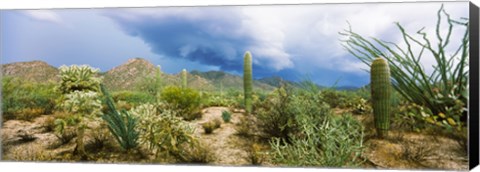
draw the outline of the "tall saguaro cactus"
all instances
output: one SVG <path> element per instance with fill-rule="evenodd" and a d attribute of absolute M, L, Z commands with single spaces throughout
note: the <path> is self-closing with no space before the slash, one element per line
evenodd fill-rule
<path fill-rule="evenodd" d="M 246 111 L 248 114 L 251 113 L 252 109 L 252 65 L 252 60 L 251 53 L 248 51 L 247 51 L 244 56 L 244 77 L 244 91 L 245 107 Z"/>
<path fill-rule="evenodd" d="M 374 118 L 375 125 L 378 137 L 383 138 L 388 135 L 388 131 L 390 127 L 390 116 L 391 94 L 390 70 L 388 64 L 386 60 L 382 58 L 376 58 L 371 65 L 371 94 L 373 106 Z"/>
<path fill-rule="evenodd" d="M 182 86 L 183 88 L 187 88 L 187 73 L 186 69 L 183 69 L 182 72 Z"/>

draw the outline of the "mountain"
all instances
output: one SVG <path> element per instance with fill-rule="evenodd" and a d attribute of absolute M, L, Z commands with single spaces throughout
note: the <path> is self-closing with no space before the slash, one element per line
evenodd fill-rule
<path fill-rule="evenodd" d="M 141 84 L 147 84 L 152 83 L 155 77 L 157 68 L 150 62 L 142 58 L 132 58 L 123 64 L 112 69 L 104 73 L 103 77 L 103 81 L 107 88 L 114 90 L 133 90 L 137 89 L 143 85 Z M 213 90 L 213 84 L 208 80 L 204 78 L 197 76 L 189 76 L 187 81 L 190 88 L 207 91 L 208 90 Z M 171 74 L 167 74 L 162 72 L 160 77 L 161 81 L 164 86 L 174 85 L 181 86 L 181 73 Z"/>
<path fill-rule="evenodd" d="M 145 77 L 154 76 L 156 68 L 153 64 L 146 60 L 142 58 L 131 58 L 127 62 L 108 71 L 103 75 L 103 81 L 106 87 L 113 90 L 118 90 L 131 89 L 137 85 L 137 83 L 141 82 Z"/>
<path fill-rule="evenodd" d="M 19 62 L 1 65 L 2 69 L 2 76 L 6 76 L 17 77 L 30 81 L 42 83 L 45 83 L 49 81 L 59 81 L 59 70 L 56 68 L 42 61 L 31 61 L 29 62 Z"/>
<path fill-rule="evenodd" d="M 226 90 L 231 89 L 243 89 L 243 77 L 241 76 L 231 74 L 221 71 L 213 71 L 201 72 L 195 70 L 191 72 L 192 75 L 204 78 L 210 81 L 214 88 L 218 89 L 221 87 Z M 254 89 L 256 89 L 268 91 L 275 89 L 275 87 L 266 83 L 264 83 L 258 80 L 254 80 L 253 83 Z"/>
<path fill-rule="evenodd" d="M 103 82 L 107 88 L 114 91 L 123 90 L 135 90 L 144 85 L 151 84 L 152 80 L 155 76 L 157 68 L 154 64 L 142 58 L 132 58 L 124 63 L 98 75 L 103 78 Z M 212 71 L 202 72 L 194 70 L 188 73 L 188 87 L 203 91 L 214 91 L 222 89 L 226 90 L 230 89 L 243 90 L 243 77 L 221 71 Z M 2 72 L 4 76 L 11 76 L 38 82 L 55 81 L 59 81 L 59 70 L 43 61 L 32 61 L 30 62 L 20 62 L 2 65 Z M 301 87 L 301 83 L 284 80 L 280 77 L 267 77 L 253 81 L 254 89 L 258 91 L 271 91 L 283 84 L 287 84 L 296 87 Z M 173 74 L 161 73 L 161 79 L 164 86 L 172 85 L 181 86 L 181 72 Z M 335 89 L 342 90 L 351 90 L 357 88 L 353 87 L 343 86 Z M 320 85 L 319 88 L 325 88 Z"/>

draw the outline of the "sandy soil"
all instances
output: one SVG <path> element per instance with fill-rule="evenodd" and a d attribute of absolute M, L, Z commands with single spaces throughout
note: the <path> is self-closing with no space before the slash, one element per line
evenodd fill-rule
<path fill-rule="evenodd" d="M 196 128 L 196 134 L 199 136 L 200 142 L 210 146 L 210 149 L 213 150 L 214 156 L 215 158 L 212 164 L 217 165 L 249 165 L 247 148 L 249 144 L 248 141 L 241 137 L 236 135 L 236 131 L 235 126 L 239 124 L 242 113 L 234 113 L 229 110 L 229 108 L 223 107 L 210 107 L 202 110 L 203 114 L 202 118 L 192 121 Z M 210 134 L 205 134 L 202 124 L 209 121 L 216 120 L 214 119 L 218 119 L 222 121 L 220 128 L 216 129 Z M 223 111 L 230 111 L 232 116 L 231 120 L 228 124 L 223 121 L 221 116 Z"/>

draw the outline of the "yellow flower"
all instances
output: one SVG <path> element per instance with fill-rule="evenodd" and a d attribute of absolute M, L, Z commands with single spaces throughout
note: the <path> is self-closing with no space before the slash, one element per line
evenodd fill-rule
<path fill-rule="evenodd" d="M 441 111 L 438 115 L 442 118 L 446 118 L 445 114 L 442 112 Z"/>
<path fill-rule="evenodd" d="M 450 125 L 455 126 L 456 124 L 456 123 L 452 118 L 448 118 L 447 120 Z"/>
<path fill-rule="evenodd" d="M 431 117 L 427 117 L 429 118 L 426 118 L 426 121 L 430 123 L 435 124 L 435 122 Z"/>

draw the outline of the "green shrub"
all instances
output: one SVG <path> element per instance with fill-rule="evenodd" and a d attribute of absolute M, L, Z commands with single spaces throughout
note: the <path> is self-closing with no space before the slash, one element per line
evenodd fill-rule
<path fill-rule="evenodd" d="M 220 94 L 210 93 L 204 93 L 202 98 L 203 102 L 202 103 L 204 107 L 218 106 L 231 107 L 235 106 L 236 103 L 234 102 L 236 101 L 233 97 L 218 95 Z"/>
<path fill-rule="evenodd" d="M 152 103 L 156 101 L 155 95 L 154 97 L 153 94 L 143 93 L 145 92 L 131 91 L 117 91 L 119 92 L 114 92 L 112 93 L 112 97 L 115 102 L 123 101 L 127 103 L 133 105 L 131 106 L 136 106 L 141 104 Z"/>
<path fill-rule="evenodd" d="M 348 99 L 349 97 L 345 91 L 338 91 L 334 89 L 330 88 L 322 90 L 321 91 L 321 96 L 323 97 L 324 101 L 330 105 L 330 107 L 334 108 L 336 107 L 343 108 L 347 106 Z"/>
<path fill-rule="evenodd" d="M 192 120 L 197 118 L 201 116 L 200 107 L 201 98 L 199 92 L 189 88 L 183 88 L 172 86 L 163 89 L 161 94 L 161 98 L 170 106 L 174 113 L 186 120 Z"/>
<path fill-rule="evenodd" d="M 227 123 L 230 122 L 231 118 L 231 113 L 227 111 L 222 111 L 222 117 L 223 121 Z"/>
<path fill-rule="evenodd" d="M 2 77 L 2 115 L 5 120 L 13 119 L 30 120 L 40 115 L 46 114 L 50 114 L 54 111 L 56 104 L 56 100 L 60 94 L 54 89 L 54 85 L 50 83 L 43 84 L 31 82 L 17 78 L 11 77 Z"/>
<path fill-rule="evenodd" d="M 207 122 L 202 124 L 202 126 L 206 134 L 211 134 L 213 131 L 214 130 L 216 129 L 216 126 L 214 122 L 213 121 L 209 121 Z"/>
<path fill-rule="evenodd" d="M 275 90 L 273 94 L 268 97 L 260 106 L 256 111 L 259 124 L 259 128 L 269 137 L 276 137 L 280 138 L 287 139 L 289 135 L 297 131 L 298 130 L 296 121 L 295 117 L 298 113 L 297 109 L 297 105 L 295 101 L 292 89 L 287 87 L 280 87 L 279 89 Z"/>
<path fill-rule="evenodd" d="M 194 128 L 184 121 L 179 117 L 175 116 L 173 112 L 167 108 L 163 103 L 157 104 L 146 104 L 138 106 L 128 111 L 139 120 L 139 124 L 136 127 L 140 134 L 139 137 L 139 143 L 145 146 L 150 150 L 154 152 L 157 158 L 161 158 L 168 159 L 172 157 L 179 159 L 186 153 L 183 150 L 184 146 L 195 146 L 197 141 L 194 135 Z"/>
<path fill-rule="evenodd" d="M 291 136 L 289 143 L 282 138 L 275 138 L 271 140 L 270 144 L 272 148 L 272 161 L 276 164 L 291 166 L 306 166 L 339 167 L 345 167 L 356 166 L 361 162 L 359 158 L 361 154 L 363 142 L 363 129 L 360 123 L 354 119 L 351 115 L 334 116 L 327 114 L 316 114 L 326 117 L 320 121 L 317 117 L 308 115 L 299 115 L 299 124 L 302 129 L 301 134 Z"/>
<path fill-rule="evenodd" d="M 368 101 L 362 98 L 356 97 L 352 102 L 351 101 L 349 105 L 352 109 L 352 112 L 355 114 L 367 114 L 372 112 L 372 108 L 371 107 L 367 102 Z"/>

